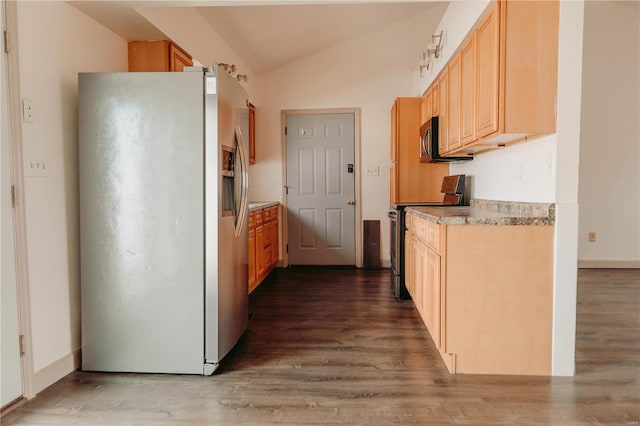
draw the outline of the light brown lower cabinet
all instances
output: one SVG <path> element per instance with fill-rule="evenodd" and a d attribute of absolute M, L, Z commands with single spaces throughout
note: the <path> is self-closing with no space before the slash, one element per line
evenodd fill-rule
<path fill-rule="evenodd" d="M 248 277 L 248 288 L 250 293 L 257 285 L 256 260 L 256 240 L 255 213 L 250 211 L 248 222 L 248 253 L 249 259 L 248 264 L 249 268 Z"/>
<path fill-rule="evenodd" d="M 249 294 L 267 277 L 277 262 L 279 255 L 279 222 L 278 218 L 279 214 L 279 206 L 272 206 L 266 208 L 253 210 L 249 212 L 248 226 L 249 256 Z"/>
<path fill-rule="evenodd" d="M 532 375 L 551 375 L 553 251 L 553 226 L 440 225 L 409 212 L 405 242 L 407 289 L 446 366 L 451 373 Z"/>

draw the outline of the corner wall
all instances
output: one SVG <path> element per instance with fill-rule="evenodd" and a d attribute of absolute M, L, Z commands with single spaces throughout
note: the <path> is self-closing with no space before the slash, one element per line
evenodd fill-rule
<path fill-rule="evenodd" d="M 580 217 L 579 222 L 579 259 L 582 267 L 640 267 L 640 7 L 638 2 L 611 1 L 607 2 L 587 1 L 585 6 L 582 107 L 579 184 Z M 596 242 L 588 243 L 588 235 L 591 231 L 596 232 Z"/>
<path fill-rule="evenodd" d="M 20 67 L 20 96 L 31 100 L 34 106 L 34 123 L 22 123 L 23 166 L 24 170 L 27 240 L 34 381 L 34 393 L 38 392 L 73 370 L 77 362 L 74 358 L 80 346 L 79 253 L 77 98 L 77 73 L 95 71 L 127 71 L 127 45 L 125 41 L 65 2 L 45 2 L 18 2 L 18 51 Z M 28 171 L 30 162 L 38 160 L 45 163 L 47 168 L 46 176 L 33 176 Z"/>

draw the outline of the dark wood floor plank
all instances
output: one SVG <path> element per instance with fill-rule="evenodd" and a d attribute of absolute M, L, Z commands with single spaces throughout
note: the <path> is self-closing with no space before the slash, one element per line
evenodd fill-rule
<path fill-rule="evenodd" d="M 640 419 L 640 275 L 637 270 L 579 270 L 576 376 L 572 378 L 449 375 L 411 302 L 392 299 L 387 270 L 313 269 L 276 270 L 250 297 L 252 318 L 247 332 L 213 377 L 148 374 L 110 374 L 74 372 L 3 418 L 2 425 L 238 425 L 293 424 L 297 425 L 354 424 L 449 424 L 524 425 L 636 424 Z"/>

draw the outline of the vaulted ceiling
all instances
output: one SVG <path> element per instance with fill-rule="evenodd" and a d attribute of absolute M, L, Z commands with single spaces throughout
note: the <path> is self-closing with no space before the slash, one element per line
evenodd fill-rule
<path fill-rule="evenodd" d="M 434 1 L 326 1 L 267 0 L 250 2 L 241 0 L 230 1 L 101 1 L 75 0 L 70 3 L 127 40 L 150 40 L 168 38 L 162 32 L 136 11 L 136 7 L 194 7 L 206 21 L 246 63 L 257 73 L 264 72 L 378 28 L 406 18 L 434 6 Z"/>

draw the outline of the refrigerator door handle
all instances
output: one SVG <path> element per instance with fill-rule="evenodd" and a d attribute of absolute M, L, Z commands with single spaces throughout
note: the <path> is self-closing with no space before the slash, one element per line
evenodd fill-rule
<path fill-rule="evenodd" d="M 240 174 L 241 184 L 240 205 L 238 214 L 239 214 L 235 230 L 235 236 L 239 237 L 247 219 L 248 211 L 247 207 L 248 201 L 248 167 L 244 142 L 240 126 L 236 126 L 236 139 L 238 146 L 238 150 L 240 157 L 241 167 L 242 169 Z"/>

